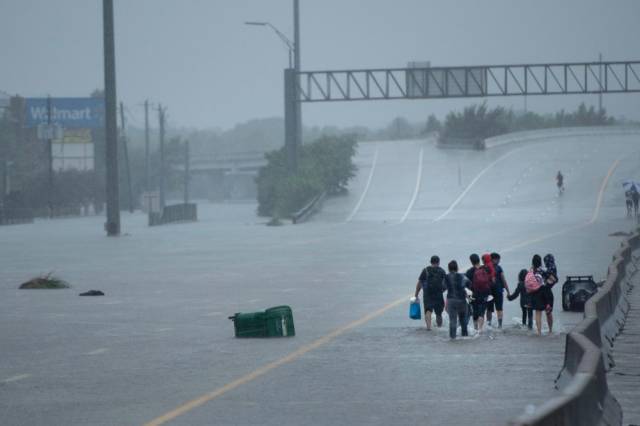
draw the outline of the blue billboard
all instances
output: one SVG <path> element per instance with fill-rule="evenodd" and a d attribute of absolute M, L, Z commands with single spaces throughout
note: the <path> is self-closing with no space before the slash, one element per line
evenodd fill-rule
<path fill-rule="evenodd" d="M 104 98 L 51 98 L 51 123 L 59 125 L 64 128 L 100 128 L 104 127 Z M 44 124 L 48 122 L 48 98 L 26 98 L 26 127 L 36 127 L 40 124 Z"/>

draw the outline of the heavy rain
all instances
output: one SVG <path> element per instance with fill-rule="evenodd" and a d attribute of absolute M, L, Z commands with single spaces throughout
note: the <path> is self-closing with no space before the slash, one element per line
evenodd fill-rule
<path fill-rule="evenodd" d="M 640 104 L 640 3 L 565 0 L 560 2 L 369 0 L 322 1 L 0 0 L 0 425 L 539 425 L 640 424 L 639 296 Z"/>

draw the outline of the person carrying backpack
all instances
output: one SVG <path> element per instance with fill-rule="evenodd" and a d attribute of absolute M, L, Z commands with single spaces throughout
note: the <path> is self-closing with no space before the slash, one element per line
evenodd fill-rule
<path fill-rule="evenodd" d="M 484 319 L 487 303 L 487 299 L 490 294 L 491 284 L 491 271 L 488 266 L 480 264 L 480 257 L 475 253 L 469 256 L 472 266 L 466 273 L 468 279 L 470 276 L 471 288 L 473 294 L 472 307 L 474 326 L 477 331 L 482 331 L 484 323 Z"/>
<path fill-rule="evenodd" d="M 448 269 L 449 273 L 444 278 L 447 294 L 447 312 L 449 316 L 449 333 L 451 339 L 455 339 L 457 332 L 457 322 L 460 321 L 462 336 L 468 336 L 467 323 L 466 317 L 467 315 L 466 289 L 469 284 L 467 278 L 464 274 L 458 273 L 458 266 L 457 261 L 453 260 L 448 263 Z"/>
<path fill-rule="evenodd" d="M 532 306 L 535 312 L 535 319 L 537 334 L 541 336 L 542 320 L 542 313 L 546 308 L 546 294 L 544 288 L 544 282 L 542 266 L 542 260 L 539 254 L 535 254 L 532 258 L 532 264 L 531 268 L 527 273 L 525 277 L 525 288 L 527 293 L 531 298 Z"/>
<path fill-rule="evenodd" d="M 423 300 L 426 326 L 427 330 L 431 330 L 432 320 L 432 312 L 436 313 L 436 323 L 437 327 L 442 327 L 442 313 L 444 309 L 444 300 L 443 293 L 445 289 L 444 284 L 445 271 L 439 266 L 440 260 L 438 256 L 434 255 L 430 260 L 431 265 L 423 269 L 418 279 L 415 291 L 415 297 L 417 298 L 421 289 L 423 293 Z"/>
<path fill-rule="evenodd" d="M 531 296 L 526 292 L 525 285 L 525 278 L 528 272 L 526 269 L 522 269 L 518 275 L 518 284 L 516 290 L 511 294 L 507 296 L 509 301 L 512 301 L 519 297 L 520 297 L 520 305 L 522 312 L 522 326 L 526 325 L 530 331 L 532 329 L 533 319 L 533 311 L 531 301 Z"/>

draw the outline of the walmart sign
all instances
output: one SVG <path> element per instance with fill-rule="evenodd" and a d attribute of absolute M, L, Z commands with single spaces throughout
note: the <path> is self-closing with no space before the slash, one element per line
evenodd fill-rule
<path fill-rule="evenodd" d="M 104 98 L 51 98 L 51 123 L 60 125 L 64 128 L 100 128 L 104 126 Z M 26 127 L 36 127 L 40 124 L 44 124 L 48 122 L 48 113 L 47 98 L 26 98 Z"/>

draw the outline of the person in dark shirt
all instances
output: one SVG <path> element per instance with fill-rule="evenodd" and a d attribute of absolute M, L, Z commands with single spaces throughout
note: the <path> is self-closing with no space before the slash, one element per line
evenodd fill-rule
<path fill-rule="evenodd" d="M 519 297 L 520 297 L 520 305 L 522 312 L 522 324 L 527 326 L 530 331 L 533 325 L 533 311 L 531 299 L 531 296 L 526 292 L 524 280 L 528 271 L 526 269 L 522 269 L 519 273 L 518 278 L 518 284 L 516 290 L 511 294 L 507 296 L 509 301 L 512 301 Z"/>
<path fill-rule="evenodd" d="M 442 314 L 444 310 L 444 300 L 443 293 L 445 289 L 444 284 L 445 271 L 439 266 L 440 260 L 438 256 L 434 255 L 430 260 L 431 265 L 423 269 L 418 279 L 415 291 L 416 299 L 422 289 L 423 295 L 423 300 L 425 315 L 425 319 L 427 330 L 431 330 L 432 320 L 432 313 L 435 312 L 436 316 L 436 323 L 437 327 L 442 327 Z"/>
<path fill-rule="evenodd" d="M 491 260 L 494 266 L 495 274 L 495 280 L 491 288 L 491 295 L 493 296 L 493 300 L 487 304 L 487 324 L 491 325 L 493 311 L 496 310 L 498 321 L 498 327 L 502 329 L 503 317 L 504 289 L 506 289 L 508 295 L 510 292 L 502 267 L 499 265 L 501 258 L 499 254 L 495 252 L 490 254 Z"/>
<path fill-rule="evenodd" d="M 467 283 L 468 279 L 464 274 L 458 273 L 458 263 L 453 259 L 448 265 L 449 272 L 444 278 L 447 294 L 447 312 L 449 316 L 449 331 L 451 339 L 455 339 L 457 331 L 457 323 L 459 319 L 461 327 L 461 333 L 463 337 L 468 335 L 466 315 L 467 316 L 466 288 L 469 284 Z"/>
<path fill-rule="evenodd" d="M 546 269 L 541 269 L 541 273 L 544 279 L 544 285 L 542 288 L 543 303 L 550 335 L 552 333 L 553 323 L 553 313 L 554 297 L 552 289 L 554 285 L 558 282 L 558 274 L 554 256 L 549 253 L 543 257 L 544 264 Z"/>

